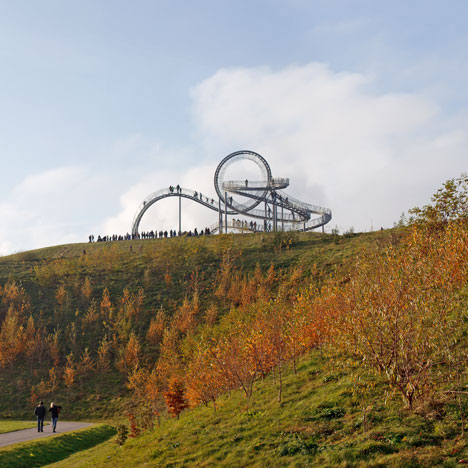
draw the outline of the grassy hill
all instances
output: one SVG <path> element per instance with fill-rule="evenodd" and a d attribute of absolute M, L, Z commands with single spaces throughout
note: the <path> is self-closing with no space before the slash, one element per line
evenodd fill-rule
<path fill-rule="evenodd" d="M 15 311 L 14 324 L 4 334 L 4 341 L 12 340 L 5 353 L 20 349 L 18 356 L 5 363 L 0 374 L 0 387 L 3 396 L 0 400 L 0 418 L 30 417 L 35 393 L 38 398 L 60 400 L 66 409 L 65 417 L 79 419 L 100 419 L 113 417 L 129 394 L 125 386 L 125 376 L 112 366 L 107 370 L 77 373 L 75 385 L 68 387 L 64 384 L 62 373 L 68 355 L 72 352 L 77 362 L 87 347 L 93 360 L 97 359 L 99 340 L 107 331 L 101 330 L 103 319 L 97 316 L 104 291 L 108 290 L 114 313 L 116 335 L 123 330 L 127 333 L 115 347 L 124 346 L 130 332 L 135 331 L 142 342 L 142 354 L 147 362 L 157 358 L 158 352 L 144 342 L 146 332 L 157 311 L 163 310 L 169 319 L 196 290 L 200 301 L 200 321 L 206 308 L 215 301 L 221 314 L 230 306 L 212 295 L 218 284 L 220 270 L 228 258 L 233 282 L 254 274 L 256 268 L 265 273 L 273 265 L 276 271 L 290 272 L 298 267 L 303 281 L 318 281 L 338 268 L 344 268 L 364 248 L 396 242 L 402 235 L 398 230 L 338 236 L 316 233 L 288 233 L 245 235 L 226 235 L 206 237 L 64 245 L 0 257 L 0 322 L 4 320 L 11 308 Z M 125 289 L 134 298 L 142 291 L 138 317 L 121 324 L 116 317 Z M 35 328 L 28 336 L 27 330 L 29 316 L 34 320 Z M 17 342 L 18 333 L 26 334 L 22 342 Z M 114 349 L 112 358 L 116 360 L 118 351 Z"/>
<path fill-rule="evenodd" d="M 455 227 L 440 235 L 414 231 L 408 239 L 405 229 L 341 236 L 308 233 L 249 235 L 59 246 L 0 258 L 0 316 L 3 320 L 0 348 L 2 358 L 0 415 L 4 418 L 31 415 L 31 390 L 42 392 L 64 405 L 63 417 L 127 422 L 126 413 L 144 402 L 125 385 L 136 375 L 122 365 L 128 357 L 130 343 L 137 343 L 138 368 L 151 370 L 157 361 L 173 367 L 172 371 L 194 377 L 190 355 L 203 349 L 203 340 L 222 340 L 242 332 L 242 323 L 261 326 L 260 333 L 275 331 L 257 317 L 275 318 L 275 306 L 317 308 L 317 315 L 307 316 L 306 331 L 316 340 L 316 331 L 334 334 L 333 319 L 345 326 L 343 335 L 319 340 L 294 364 L 286 359 L 280 373 L 276 365 L 256 374 L 250 398 L 233 384 L 216 399 L 216 412 L 211 401 L 181 413 L 179 419 L 173 419 L 159 405 L 160 425 L 126 441 L 122 448 L 110 440 L 71 456 L 53 467 L 130 466 L 227 466 L 408 467 L 457 466 L 468 462 L 465 432 L 468 406 L 465 400 L 466 298 L 466 252 L 468 240 L 464 226 Z M 364 345 L 380 339 L 380 320 L 389 318 L 406 344 L 408 372 L 418 372 L 417 358 L 425 367 L 433 356 L 445 356 L 441 362 L 434 361 L 417 392 L 417 404 L 406 405 L 394 367 L 378 369 Z M 102 336 L 111 336 L 112 352 L 106 369 L 99 369 L 99 352 Z M 164 317 L 164 332 L 152 346 L 150 330 L 158 317 Z M 42 366 L 37 367 L 38 344 L 47 343 Z M 315 300 L 307 295 L 308 288 L 325 285 Z M 352 310 L 361 310 L 359 317 L 343 314 L 352 299 Z M 72 384 L 66 384 L 66 368 L 76 371 Z M 8 463 L 15 463 L 15 451 L 8 451 Z M 282 399 L 277 400 L 280 378 L 282 383 Z M 158 388 L 160 403 L 167 387 Z M 445 339 L 444 330 L 457 331 Z M 28 338 L 35 353 L 28 353 Z M 443 331 L 434 333 L 434 323 Z M 253 291 L 256 299 L 245 299 Z M 415 381 L 411 374 L 406 386 Z M 165 338 L 174 336 L 175 344 Z"/>

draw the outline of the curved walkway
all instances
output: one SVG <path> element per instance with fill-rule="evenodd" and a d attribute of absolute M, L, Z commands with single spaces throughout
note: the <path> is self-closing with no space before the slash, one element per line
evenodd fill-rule
<path fill-rule="evenodd" d="M 82 422 L 75 422 L 61 421 L 59 420 L 57 427 L 57 432 L 53 433 L 51 425 L 44 426 L 44 432 L 38 434 L 37 427 L 17 431 L 0 434 L 0 447 L 23 442 L 54 436 L 84 428 L 92 425 L 92 423 Z"/>

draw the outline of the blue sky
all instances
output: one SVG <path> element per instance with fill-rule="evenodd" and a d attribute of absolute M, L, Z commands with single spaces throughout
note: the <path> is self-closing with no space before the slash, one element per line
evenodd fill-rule
<path fill-rule="evenodd" d="M 2 164 L 0 191 L 0 254 L 59 243 L 84 241 L 90 233 L 126 232 L 139 202 L 150 192 L 174 182 L 214 194 L 211 177 L 217 164 L 227 153 L 246 148 L 260 152 L 270 161 L 274 175 L 290 177 L 292 194 L 312 203 L 327 205 L 334 211 L 332 225 L 344 230 L 352 226 L 359 230 L 392 225 L 402 211 L 425 202 L 444 180 L 467 170 L 468 70 L 466 55 L 468 43 L 468 3 L 464 1 L 196 1 L 0 1 L 0 152 Z M 147 214 L 148 227 L 175 228 L 174 207 L 168 202 Z M 215 222 L 213 215 L 186 205 L 184 219 L 187 229 Z"/>

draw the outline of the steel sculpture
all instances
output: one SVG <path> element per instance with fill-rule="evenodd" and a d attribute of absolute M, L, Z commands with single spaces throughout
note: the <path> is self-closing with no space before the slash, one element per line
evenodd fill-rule
<path fill-rule="evenodd" d="M 181 202 L 182 198 L 190 199 L 218 213 L 218 224 L 211 231 L 225 232 L 229 229 L 239 231 L 265 231 L 294 230 L 307 231 L 325 226 L 333 217 L 330 209 L 306 203 L 294 198 L 281 190 L 289 186 L 289 178 L 273 178 L 269 164 L 261 155 L 252 151 L 243 150 L 232 153 L 225 157 L 218 166 L 214 175 L 214 184 L 217 195 L 216 199 L 202 194 L 196 191 L 178 186 L 160 190 L 151 194 L 145 198 L 137 210 L 132 223 L 132 234 L 137 236 L 140 222 L 145 212 L 155 203 L 167 197 L 179 197 L 179 234 L 181 230 Z M 232 164 L 243 160 L 248 160 L 256 164 L 260 172 L 260 180 L 253 180 L 235 181 L 225 180 L 226 171 Z M 228 225 L 228 216 L 239 215 L 262 221 L 263 224 L 237 220 Z"/>

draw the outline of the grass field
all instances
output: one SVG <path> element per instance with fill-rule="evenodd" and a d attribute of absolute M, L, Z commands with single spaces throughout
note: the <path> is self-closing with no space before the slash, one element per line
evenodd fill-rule
<path fill-rule="evenodd" d="M 160 427 L 135 439 L 129 439 L 122 448 L 110 440 L 52 465 L 56 468 L 115 467 L 245 467 L 394 467 L 456 467 L 459 461 L 468 457 L 466 438 L 461 436 L 460 416 L 456 406 L 446 402 L 443 415 L 436 403 L 412 412 L 403 410 L 401 400 L 386 393 L 377 380 L 359 371 L 335 367 L 317 351 L 302 360 L 296 376 L 290 369 L 285 379 L 284 400 L 281 406 L 277 401 L 277 391 L 269 376 L 266 382 L 259 382 L 250 401 L 237 391 L 220 399 L 218 411 L 202 406 L 182 414 L 179 420 L 163 419 Z"/>
<path fill-rule="evenodd" d="M 38 423 L 35 421 L 27 421 L 5 420 L 0 420 L 0 434 L 10 432 L 36 427 Z M 48 422 L 44 422 L 44 425 L 50 424 Z"/>
<path fill-rule="evenodd" d="M 101 443 L 116 433 L 112 426 L 104 425 L 100 425 L 94 427 L 68 433 L 52 438 L 47 438 L 32 442 L 27 442 L 10 446 L 0 449 L 0 466 L 10 468 L 41 467 L 57 461 L 65 459 L 71 454 L 81 450 L 84 450 Z"/>

